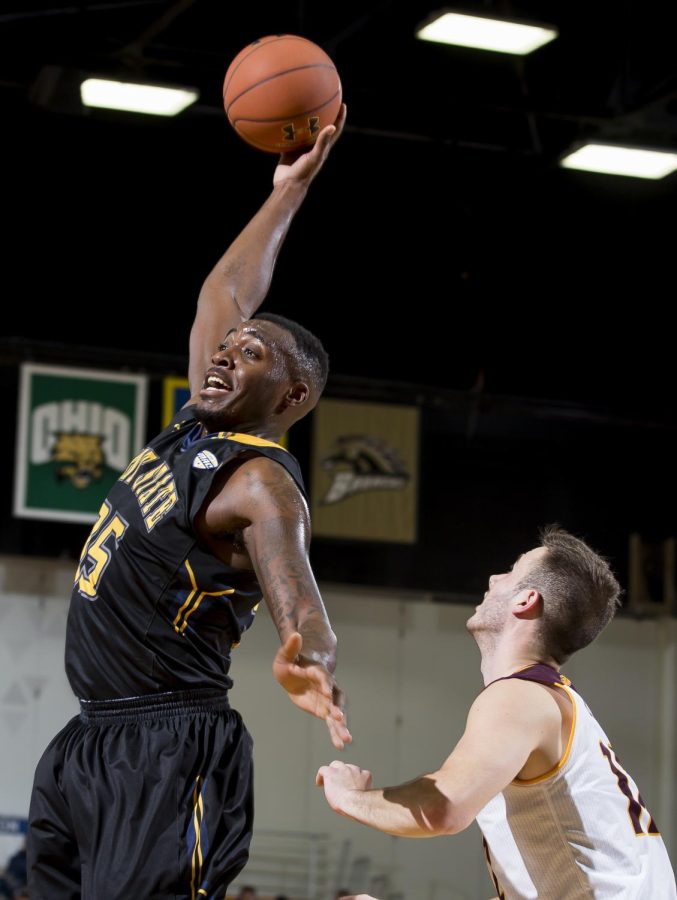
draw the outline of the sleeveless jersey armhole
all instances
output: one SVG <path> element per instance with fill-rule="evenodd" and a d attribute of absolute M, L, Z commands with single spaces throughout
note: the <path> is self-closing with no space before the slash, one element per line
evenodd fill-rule
<path fill-rule="evenodd" d="M 526 787 L 541 783 L 554 777 L 566 764 L 570 756 L 572 746 L 575 734 L 577 714 L 576 703 L 570 688 L 565 685 L 558 683 L 554 683 L 550 686 L 564 691 L 571 705 L 572 711 L 572 719 L 567 742 L 562 755 L 556 765 L 546 772 L 541 775 L 531 779 L 514 779 L 512 784 L 519 787 Z"/>

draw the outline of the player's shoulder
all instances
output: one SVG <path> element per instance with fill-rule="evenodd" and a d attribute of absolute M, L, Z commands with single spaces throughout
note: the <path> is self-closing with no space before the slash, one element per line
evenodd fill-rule
<path fill-rule="evenodd" d="M 556 712 L 556 703 L 549 689 L 542 683 L 523 679 L 507 677 L 495 680 L 487 685 L 475 700 L 471 708 L 471 714 L 481 714 L 493 711 L 512 714 L 522 719 L 528 719 Z"/>
<path fill-rule="evenodd" d="M 206 529 L 212 533 L 230 531 L 248 524 L 279 521 L 292 519 L 299 525 L 309 522 L 310 516 L 306 500 L 293 478 L 284 466 L 270 458 L 254 454 L 238 454 L 221 467 L 215 475 L 202 509 Z"/>
<path fill-rule="evenodd" d="M 229 488 L 240 490 L 259 503 L 265 501 L 271 505 L 285 505 L 301 501 L 305 506 L 305 499 L 299 486 L 289 470 L 275 458 L 253 451 L 241 455 L 233 463 L 227 478 Z"/>

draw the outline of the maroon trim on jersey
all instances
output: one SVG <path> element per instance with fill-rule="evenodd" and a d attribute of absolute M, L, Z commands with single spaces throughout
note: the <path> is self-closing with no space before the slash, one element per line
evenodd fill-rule
<path fill-rule="evenodd" d="M 546 664 L 539 663 L 497 679 L 492 684 L 500 680 L 518 679 L 532 681 L 549 686 L 557 685 L 570 687 L 576 690 L 570 680 L 564 675 L 552 667 Z"/>
<path fill-rule="evenodd" d="M 497 893 L 497 900 L 506 900 L 505 894 L 501 889 L 496 875 L 493 868 L 489 846 L 485 837 L 482 835 L 482 842 L 486 860 L 492 882 Z"/>

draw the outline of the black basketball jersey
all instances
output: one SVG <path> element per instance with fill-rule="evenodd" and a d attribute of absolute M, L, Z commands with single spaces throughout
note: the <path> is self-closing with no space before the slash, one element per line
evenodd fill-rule
<path fill-rule="evenodd" d="M 107 496 L 81 554 L 70 603 L 66 641 L 66 671 L 72 689 L 78 698 L 99 700 L 197 688 L 229 688 L 230 651 L 251 624 L 262 594 L 254 573 L 231 568 L 201 546 L 192 525 L 218 470 L 241 453 L 254 453 L 273 459 L 285 467 L 306 496 L 297 460 L 278 444 L 250 435 L 229 432 L 201 435 L 202 427 L 189 408 L 181 410 L 167 428 L 144 448 L 129 464 Z"/>

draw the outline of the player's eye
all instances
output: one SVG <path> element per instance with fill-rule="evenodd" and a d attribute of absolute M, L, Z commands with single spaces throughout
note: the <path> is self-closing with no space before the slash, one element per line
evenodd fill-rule
<path fill-rule="evenodd" d="M 243 351 L 244 355 L 248 356 L 250 358 L 254 358 L 254 359 L 258 358 L 258 354 L 250 347 L 246 347 Z"/>

